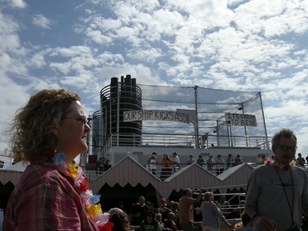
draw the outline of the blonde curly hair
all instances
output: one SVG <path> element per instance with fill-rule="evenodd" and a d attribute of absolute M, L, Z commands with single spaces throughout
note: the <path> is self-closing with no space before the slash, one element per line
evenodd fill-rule
<path fill-rule="evenodd" d="M 49 145 L 48 142 L 52 136 L 52 130 L 64 117 L 68 112 L 70 104 L 74 101 L 79 101 L 80 99 L 79 95 L 71 91 L 63 89 L 54 89 L 48 90 L 44 89 L 31 96 L 25 107 L 18 109 L 14 118 L 12 121 L 12 126 L 11 149 L 15 161 L 25 160 L 30 161 L 37 158 L 41 149 Z"/>
<path fill-rule="evenodd" d="M 211 201 L 212 200 L 214 195 L 213 196 L 213 192 L 209 191 L 205 193 L 203 197 L 204 201 Z"/>

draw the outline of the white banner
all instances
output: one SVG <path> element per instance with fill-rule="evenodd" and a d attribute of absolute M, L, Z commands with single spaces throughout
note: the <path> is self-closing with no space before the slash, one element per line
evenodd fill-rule
<path fill-rule="evenodd" d="M 134 111 L 124 111 L 123 114 L 123 121 L 126 122 L 130 121 L 147 120 L 161 120 L 179 122 L 185 123 L 189 123 L 189 115 L 187 114 L 172 111 L 154 110 L 136 110 Z"/>
<path fill-rule="evenodd" d="M 245 114 L 229 113 L 225 113 L 225 120 L 227 125 L 238 126 L 257 126 L 256 116 L 255 115 Z"/>

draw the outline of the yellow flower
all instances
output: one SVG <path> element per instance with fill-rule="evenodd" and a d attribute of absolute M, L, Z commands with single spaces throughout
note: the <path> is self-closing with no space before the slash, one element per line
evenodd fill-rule
<path fill-rule="evenodd" d="M 74 163 L 75 164 L 71 164 L 66 171 L 69 176 L 73 179 L 75 180 L 77 173 L 78 168 L 78 164 Z"/>
<path fill-rule="evenodd" d="M 86 210 L 89 216 L 92 218 L 97 214 L 102 214 L 102 212 L 101 205 L 99 204 L 90 204 L 86 206 Z"/>

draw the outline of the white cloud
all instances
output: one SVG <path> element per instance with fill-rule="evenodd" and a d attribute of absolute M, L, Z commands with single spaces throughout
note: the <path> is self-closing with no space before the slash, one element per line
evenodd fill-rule
<path fill-rule="evenodd" d="M 52 23 L 53 25 L 52 21 L 51 21 L 43 15 L 39 14 L 38 15 L 34 15 L 32 19 L 32 24 L 40 28 L 45 29 L 51 29 Z"/>
<path fill-rule="evenodd" d="M 294 0 L 290 1 L 286 0 L 231 0 L 227 1 L 203 0 L 178 1 L 174 0 L 162 1 L 153 0 L 145 1 L 87 1 L 76 7 L 65 11 L 71 20 L 57 21 L 63 11 L 59 11 L 56 15 L 40 5 L 27 5 L 24 1 L 16 0 L 11 3 L 13 13 L 2 8 L 0 12 L 0 77 L 5 79 L 2 90 L 10 89 L 1 100 L 2 109 L 8 110 L 5 119 L 9 118 L 13 112 L 29 95 L 40 89 L 54 87 L 65 87 L 80 92 L 88 112 L 99 109 L 99 92 L 102 87 L 109 84 L 110 77 L 131 74 L 139 84 L 189 86 L 197 85 L 206 87 L 233 90 L 257 90 L 262 92 L 270 136 L 279 126 L 289 126 L 297 131 L 302 143 L 307 130 L 299 125 L 307 121 L 308 57 L 307 53 L 308 9 L 307 1 Z M 58 31 L 63 25 L 66 29 L 65 34 L 69 39 L 57 43 L 57 37 L 63 37 Z M 32 23 L 43 30 L 46 36 L 34 36 Z M 32 22 L 30 12 L 36 12 Z M 1 124 L 6 123 L 0 117 Z M 55 4 L 53 1 L 45 4 Z"/>
<path fill-rule="evenodd" d="M 20 45 L 20 41 L 18 36 L 17 33 L 19 29 L 19 26 L 10 16 L 3 14 L 2 15 L 0 10 L 0 41 L 6 41 L 0 43 L 0 51 L 2 51 L 1 53 L 14 50 L 17 49 Z"/>
<path fill-rule="evenodd" d="M 107 46 L 111 44 L 109 43 L 112 43 L 112 38 L 110 38 L 110 37 L 103 34 L 100 31 L 91 29 L 90 28 L 85 32 L 87 36 L 87 37 L 94 41 L 94 42 L 98 44 Z"/>
<path fill-rule="evenodd" d="M 35 53 L 31 58 L 28 63 L 29 66 L 39 68 L 44 68 L 47 64 L 44 56 L 44 52 L 37 52 L 39 53 Z"/>
<path fill-rule="evenodd" d="M 10 3 L 13 8 L 22 8 L 20 9 L 27 7 L 26 1 L 25 3 L 23 0 L 9 0 Z"/>
<path fill-rule="evenodd" d="M 124 59 L 122 54 L 118 54 L 106 52 L 100 54 L 95 58 L 99 63 L 99 64 L 103 65 L 114 66 L 124 63 Z"/>
<path fill-rule="evenodd" d="M 254 0 L 242 5 L 236 9 L 235 19 L 234 20 L 239 29 L 245 31 L 249 31 L 255 33 L 259 33 L 264 34 L 265 37 L 269 37 L 278 36 L 293 32 L 296 33 L 304 33 L 307 29 L 307 4 L 305 5 L 304 1 L 291 1 L 283 0 L 285 1 L 275 0 L 271 1 L 261 0 Z"/>

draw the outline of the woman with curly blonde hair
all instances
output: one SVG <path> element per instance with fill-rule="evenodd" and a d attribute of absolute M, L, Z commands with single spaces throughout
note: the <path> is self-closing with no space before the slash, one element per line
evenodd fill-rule
<path fill-rule="evenodd" d="M 88 125 L 84 111 L 80 102 L 80 98 L 76 93 L 63 89 L 53 89 L 51 90 L 42 90 L 32 96 L 26 105 L 18 110 L 12 122 L 13 133 L 11 141 L 12 145 L 12 152 L 16 160 L 24 160 L 30 162 L 23 174 L 22 174 L 11 195 L 5 215 L 4 226 L 4 230 L 90 230 L 98 230 L 97 226 L 91 219 L 86 208 L 89 204 L 88 198 L 84 196 L 84 188 L 86 188 L 86 180 L 78 165 L 73 162 L 74 158 L 82 152 L 87 150 L 86 136 L 90 129 Z"/>

